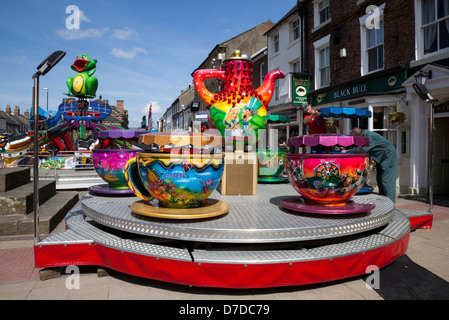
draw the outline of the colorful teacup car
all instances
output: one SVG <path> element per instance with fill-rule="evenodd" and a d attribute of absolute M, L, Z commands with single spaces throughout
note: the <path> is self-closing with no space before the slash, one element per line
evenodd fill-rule
<path fill-rule="evenodd" d="M 128 161 L 136 156 L 137 152 L 142 151 L 133 147 L 133 143 L 137 142 L 138 136 L 147 132 L 143 131 L 123 130 L 106 130 L 108 131 L 94 132 L 94 139 L 97 141 L 92 151 L 92 158 L 94 167 L 97 173 L 107 184 L 96 185 L 89 187 L 89 193 L 94 194 L 116 195 L 121 194 L 133 194 L 129 188 L 126 179 L 124 171 L 125 166 Z"/>
<path fill-rule="evenodd" d="M 287 154 L 286 159 L 286 168 L 290 182 L 301 197 L 284 200 L 281 204 L 286 209 L 316 213 L 351 213 L 364 212 L 374 209 L 374 204 L 359 204 L 349 201 L 364 185 L 369 169 L 369 154 L 331 153 L 317 153 L 315 154 Z M 295 137 L 290 140 L 290 144 L 295 147 L 312 146 L 332 147 L 368 146 L 369 142 L 368 138 L 334 134 L 314 135 L 300 137 Z"/>
<path fill-rule="evenodd" d="M 211 217 L 226 213 L 230 207 L 224 202 L 208 198 L 220 182 L 224 167 L 223 154 L 210 152 L 214 149 L 205 148 L 205 146 L 213 146 L 214 142 L 221 145 L 221 136 L 209 136 L 202 134 L 176 133 L 153 133 L 144 135 L 139 138 L 139 143 L 145 145 L 159 145 L 164 152 L 140 152 L 126 164 L 125 173 L 129 186 L 136 196 L 146 201 L 139 201 L 132 204 L 131 208 L 134 212 L 150 216 L 175 219 L 190 219 Z"/>
<path fill-rule="evenodd" d="M 280 182 L 287 180 L 279 175 L 283 172 L 285 167 L 286 155 L 289 150 L 283 149 L 257 149 L 258 161 L 258 182 Z"/>
<path fill-rule="evenodd" d="M 126 193 L 131 193 L 127 183 L 124 171 L 127 162 L 136 156 L 137 152 L 142 150 L 134 149 L 92 149 L 92 158 L 95 169 L 97 173 L 108 185 L 101 185 L 90 187 L 88 192 L 95 193 L 113 194 Z"/>

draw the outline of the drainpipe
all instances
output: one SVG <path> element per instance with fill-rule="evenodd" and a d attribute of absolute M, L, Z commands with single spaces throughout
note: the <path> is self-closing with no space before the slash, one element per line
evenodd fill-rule
<path fill-rule="evenodd" d="M 306 25 L 307 10 L 305 6 L 305 0 L 297 0 L 297 12 L 301 19 L 302 30 L 301 47 L 301 72 L 305 73 L 306 71 L 306 33 L 307 23 Z"/>

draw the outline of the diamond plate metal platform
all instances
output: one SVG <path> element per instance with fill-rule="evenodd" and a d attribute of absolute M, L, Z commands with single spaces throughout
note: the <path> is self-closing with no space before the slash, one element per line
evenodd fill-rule
<path fill-rule="evenodd" d="M 82 198 L 82 203 L 71 210 L 66 217 L 67 230 L 43 239 L 35 245 L 35 266 L 41 268 L 73 265 L 97 265 L 135 276 L 192 286 L 231 288 L 262 288 L 311 284 L 349 278 L 367 273 L 367 266 L 375 265 L 380 268 L 389 264 L 406 252 L 411 224 L 406 214 L 394 209 L 391 201 L 384 197 L 372 195 L 354 197 L 354 201 L 375 203 L 376 207 L 369 213 L 345 215 L 318 215 L 290 212 L 281 208 L 280 204 L 283 199 L 297 195 L 292 186 L 259 185 L 257 196 L 221 196 L 218 192 L 211 195 L 230 204 L 229 214 L 215 218 L 200 220 L 168 220 L 151 218 L 133 213 L 128 206 L 138 198 L 132 197 L 104 197 L 88 195 Z"/>
<path fill-rule="evenodd" d="M 82 199 L 82 209 L 86 215 L 98 223 L 115 229 L 142 235 L 161 238 L 191 241 L 226 243 L 273 243 L 325 239 L 351 235 L 375 229 L 385 225 L 392 219 L 394 205 L 387 197 L 375 195 L 354 196 L 353 201 L 360 204 L 369 203 L 375 204 L 375 208 L 369 212 L 343 215 L 318 215 L 284 210 L 280 205 L 281 201 L 288 198 L 299 196 L 291 185 L 279 185 L 275 187 L 268 185 L 258 185 L 258 195 L 250 196 L 223 196 L 219 192 L 215 192 L 209 197 L 231 203 L 229 213 L 223 216 L 198 221 L 186 220 L 179 221 L 147 217 L 133 212 L 128 206 L 139 199 L 135 197 L 99 197 L 92 195 L 85 195 Z"/>
<path fill-rule="evenodd" d="M 116 250 L 130 252 L 142 255 L 173 260 L 201 263 L 237 264 L 262 264 L 287 263 L 338 258 L 349 255 L 360 254 L 389 245 L 405 236 L 410 231 L 410 223 L 407 216 L 394 209 L 392 218 L 387 225 L 375 231 L 356 235 L 341 237 L 332 242 L 324 240 L 318 241 L 300 241 L 287 244 L 242 244 L 238 245 L 226 244 L 219 244 L 200 245 L 195 248 L 187 246 L 182 242 L 134 235 L 130 233 L 116 232 L 100 225 L 86 217 L 78 205 L 67 215 L 66 222 L 70 229 L 61 233 L 47 237 L 40 242 L 38 246 L 55 245 L 69 245 L 79 244 L 102 245 Z"/>

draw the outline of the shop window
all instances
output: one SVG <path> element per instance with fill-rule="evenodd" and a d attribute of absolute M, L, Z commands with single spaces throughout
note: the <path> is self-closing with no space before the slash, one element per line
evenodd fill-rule
<path fill-rule="evenodd" d="M 378 129 L 384 129 L 384 112 L 383 108 L 379 110 L 379 108 L 376 108 L 373 112 L 373 128 L 374 130 Z"/>
<path fill-rule="evenodd" d="M 358 127 L 359 128 L 364 129 L 362 130 L 367 130 L 368 128 L 368 119 L 366 118 L 352 118 L 351 121 L 351 127 L 350 129 Z"/>
<path fill-rule="evenodd" d="M 410 150 L 409 152 L 410 146 L 410 131 L 408 130 L 404 131 L 401 131 L 401 146 L 400 151 L 401 155 L 408 156 L 409 156 Z"/>

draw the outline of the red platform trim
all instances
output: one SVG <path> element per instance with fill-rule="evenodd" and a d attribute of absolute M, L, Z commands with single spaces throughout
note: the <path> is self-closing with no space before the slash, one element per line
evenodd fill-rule
<path fill-rule="evenodd" d="M 159 258 L 123 251 L 97 244 L 38 245 L 34 247 L 35 254 L 35 266 L 41 268 L 75 265 L 93 265 L 106 267 L 130 275 L 173 283 L 202 287 L 241 288 L 262 288 L 286 286 L 304 285 L 332 281 L 366 274 L 366 268 L 371 265 L 381 268 L 391 263 L 404 254 L 407 249 L 409 241 L 409 232 L 406 235 L 389 245 L 361 253 L 330 259 L 313 260 L 287 263 L 261 264 L 232 264 L 202 263 Z"/>
<path fill-rule="evenodd" d="M 410 231 L 413 231 L 417 229 L 431 229 L 433 224 L 433 214 L 430 214 L 426 215 L 412 217 L 409 217 L 410 223 L 411 224 Z"/>

